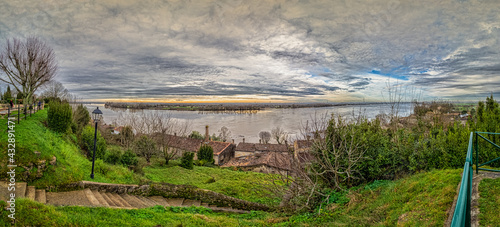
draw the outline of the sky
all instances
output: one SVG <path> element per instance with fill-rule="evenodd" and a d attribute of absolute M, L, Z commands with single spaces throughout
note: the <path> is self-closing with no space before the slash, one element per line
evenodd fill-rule
<path fill-rule="evenodd" d="M 292 0 L 210 1 L 150 0 L 142 1 L 120 0 L 113 1 L 51 0 L 4 1 L 0 2 L 0 45 L 2 49 L 7 39 L 34 36 L 39 37 L 50 45 L 56 53 L 59 69 L 55 79 L 83 101 L 212 102 L 339 102 L 411 100 L 483 100 L 491 94 L 500 96 L 500 2 L 495 0 L 418 0 L 334 0 L 300 1 Z"/>

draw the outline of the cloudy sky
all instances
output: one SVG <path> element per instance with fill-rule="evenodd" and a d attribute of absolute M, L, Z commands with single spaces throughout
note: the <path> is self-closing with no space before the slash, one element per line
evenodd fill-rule
<path fill-rule="evenodd" d="M 297 1 L 293 0 L 211 1 L 150 0 L 142 1 L 120 0 L 113 1 L 51 0 L 24 1 L 0 1 L 0 40 L 3 46 L 7 38 L 33 36 L 40 37 L 53 47 L 57 55 L 59 70 L 56 79 L 72 92 L 84 100 L 165 101 L 261 101 L 265 102 L 362 101 L 388 101 L 395 92 L 408 98 L 429 99 L 474 100 L 482 99 L 489 94 L 500 95 L 500 2 L 495 0 L 486 1 L 478 0 L 365 0 Z"/>

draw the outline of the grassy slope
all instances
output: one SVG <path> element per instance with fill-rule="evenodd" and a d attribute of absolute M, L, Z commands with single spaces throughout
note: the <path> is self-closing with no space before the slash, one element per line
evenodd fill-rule
<path fill-rule="evenodd" d="M 147 181 L 146 177 L 153 181 L 177 184 L 188 184 L 254 202 L 262 202 L 270 205 L 279 203 L 279 199 L 267 196 L 265 191 L 260 186 L 265 180 L 267 175 L 259 173 L 234 171 L 225 169 L 195 166 L 194 170 L 187 170 L 178 166 L 178 162 L 174 161 L 168 166 L 155 165 L 144 169 L 146 178 L 135 173 L 120 165 L 110 165 L 99 160 L 96 161 L 95 170 L 95 180 L 90 179 L 91 167 L 91 162 L 82 155 L 79 148 L 74 144 L 77 139 L 73 136 L 69 136 L 53 132 L 45 127 L 42 122 L 47 119 L 47 110 L 43 110 L 17 125 L 15 129 L 17 151 L 16 158 L 18 163 L 34 162 L 37 158 L 31 151 L 38 151 L 42 154 L 40 158 L 49 160 L 53 155 L 57 157 L 58 163 L 55 168 L 51 167 L 41 178 L 28 183 L 41 188 L 51 185 L 58 185 L 83 180 L 90 180 L 98 182 L 136 184 Z M 6 149 L 1 149 L 0 163 L 6 163 Z M 1 133 L 0 141 L 7 141 L 7 133 Z M 215 183 L 206 183 L 210 177 L 214 177 Z M 0 119 L 0 125 L 6 125 L 6 119 Z M 0 143 L 0 147 L 5 148 L 7 143 Z M 161 159 L 155 159 L 156 162 L 161 162 Z M 7 173 L 4 168 L 1 173 Z"/>
<path fill-rule="evenodd" d="M 345 195 L 348 199 L 345 204 L 330 204 L 323 209 L 321 215 L 317 216 L 312 216 L 309 214 L 293 216 L 288 223 L 283 223 L 283 225 L 301 223 L 306 224 L 330 226 L 403 226 L 442 226 L 447 217 L 447 210 L 451 207 L 456 192 L 457 186 L 461 178 L 460 174 L 462 170 L 435 170 L 427 173 L 420 173 L 407 178 L 395 181 L 385 181 L 381 183 L 376 182 L 366 186 L 351 190 Z"/>
<path fill-rule="evenodd" d="M 480 199 L 479 198 L 480 214 L 479 221 L 481 226 L 495 226 L 499 225 L 500 221 L 500 179 L 483 179 L 479 185 Z"/>
<path fill-rule="evenodd" d="M 49 168 L 44 174 L 42 178 L 29 183 L 38 187 L 45 187 L 49 185 L 57 185 L 82 180 L 90 180 L 91 166 L 91 162 L 82 155 L 79 148 L 74 143 L 76 139 L 75 137 L 52 132 L 44 126 L 42 122 L 46 121 L 47 115 L 47 110 L 42 110 L 26 120 L 22 120 L 15 128 L 16 144 L 16 162 L 18 165 L 24 163 L 32 162 L 37 159 L 32 151 L 40 151 L 41 155 L 39 159 L 45 159 L 50 160 L 51 156 L 56 156 L 57 160 L 57 166 Z M 138 183 L 141 179 L 141 177 L 133 173 L 126 168 L 121 166 L 108 165 L 98 160 L 95 167 L 96 177 L 93 181 L 102 182 L 125 183 Z M 7 133 L 1 133 L 0 140 L 0 147 L 3 148 L 7 146 L 3 141 L 7 141 Z M 6 163 L 6 149 L 1 149 L 0 163 Z M 6 125 L 6 119 L 0 119 L 0 125 Z M 17 172 L 22 170 L 18 167 Z"/>
<path fill-rule="evenodd" d="M 310 213 L 300 214 L 289 217 L 279 213 L 253 213 L 249 215 L 234 215 L 228 216 L 194 208 L 183 211 L 153 208 L 130 211 L 101 208 L 61 207 L 56 208 L 29 201 L 20 201 L 18 217 L 25 221 L 20 226 L 48 223 L 46 226 L 71 224 L 81 226 L 111 226 L 117 223 L 133 226 L 162 224 L 167 225 L 182 223 L 188 226 L 211 225 L 233 226 L 237 223 L 244 225 L 258 225 L 274 223 L 279 226 L 298 225 L 330 226 L 341 225 L 357 226 L 368 225 L 390 226 L 401 225 L 411 226 L 418 225 L 442 225 L 446 218 L 446 210 L 451 206 L 460 177 L 461 170 L 443 170 L 422 173 L 396 181 L 377 182 L 353 189 L 343 195 L 346 199 L 336 200 L 346 202 L 332 203 L 324 207 L 320 215 Z M 58 159 L 58 166 L 33 183 L 39 187 L 79 180 L 89 180 L 91 162 L 81 155 L 78 148 L 71 142 L 74 138 L 54 133 L 46 129 L 41 122 L 46 119 L 46 112 L 42 111 L 27 121 L 16 127 L 16 140 L 19 149 L 16 158 L 23 160 L 32 159 L 31 150 L 41 151 L 44 159 L 55 155 Z M 173 183 L 191 184 L 248 200 L 270 204 L 278 202 L 264 196 L 263 191 L 255 192 L 260 187 L 258 182 L 265 179 L 263 174 L 232 171 L 227 169 L 196 167 L 191 171 L 182 169 L 174 165 L 167 168 L 152 166 L 145 169 L 146 177 L 154 181 L 163 181 Z M 142 178 L 123 167 L 98 162 L 96 182 L 137 183 Z M 0 141 L 7 141 L 6 133 L 2 133 Z M 205 183 L 212 177 L 216 179 L 214 183 Z M 6 143 L 0 143 L 1 148 L 6 148 Z M 5 120 L 0 120 L 0 125 L 5 125 Z"/>
<path fill-rule="evenodd" d="M 20 199 L 17 203 L 17 208 L 16 215 L 17 223 L 13 226 L 118 226 L 155 226 L 159 225 L 164 226 L 236 226 L 240 225 L 251 226 L 260 226 L 265 222 L 254 216 L 265 215 L 265 213 L 257 212 L 249 214 L 237 215 L 231 215 L 220 213 L 215 213 L 205 208 L 190 207 L 186 208 L 166 208 L 159 206 L 143 209 L 132 210 L 101 208 L 77 207 L 58 207 L 48 206 L 25 199 Z M 5 216 L 6 211 L 0 209 L 0 226 L 10 226 L 10 220 Z"/>
<path fill-rule="evenodd" d="M 23 200 L 19 203 L 18 219 L 23 220 L 19 225 L 42 225 L 51 226 L 62 225 L 85 226 L 154 226 L 158 224 L 165 226 L 173 226 L 181 223 L 186 226 L 327 226 L 442 226 L 447 217 L 446 213 L 452 204 L 460 177 L 461 170 L 436 170 L 426 173 L 422 173 L 395 181 L 386 181 L 376 182 L 353 189 L 343 195 L 346 199 L 336 200 L 345 202 L 328 204 L 321 212 L 321 216 L 314 213 L 307 213 L 290 216 L 280 213 L 255 212 L 243 215 L 233 215 L 214 213 L 202 208 L 170 208 L 166 209 L 159 207 L 135 210 L 120 210 L 105 208 L 61 207 L 46 206 L 35 202 Z M 0 213 L 5 211 L 0 208 Z M 493 219 L 493 223 L 499 223 Z"/>
<path fill-rule="evenodd" d="M 169 165 L 169 167 L 152 166 L 144 169 L 145 177 L 156 182 L 165 182 L 175 184 L 183 184 L 192 185 L 201 188 L 210 190 L 245 200 L 271 205 L 278 205 L 282 199 L 269 195 L 265 189 L 264 183 L 271 181 L 268 175 L 259 173 L 251 172 L 235 171 L 228 169 L 219 168 L 194 166 L 194 170 L 188 170 L 175 165 L 175 161 L 171 161 L 174 165 Z M 209 182 L 212 178 L 216 181 L 209 184 Z"/>

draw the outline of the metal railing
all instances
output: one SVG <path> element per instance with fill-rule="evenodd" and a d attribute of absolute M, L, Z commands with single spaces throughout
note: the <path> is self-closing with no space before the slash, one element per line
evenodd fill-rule
<path fill-rule="evenodd" d="M 451 226 L 471 226 L 471 200 L 472 194 L 473 172 L 473 166 L 475 160 L 476 168 L 476 175 L 479 170 L 491 171 L 500 172 L 500 170 L 488 169 L 479 167 L 489 164 L 495 161 L 500 160 L 500 157 L 491 160 L 481 164 L 479 164 L 479 145 L 478 147 L 479 138 L 483 139 L 497 148 L 500 149 L 500 146 L 499 146 L 480 134 L 500 135 L 500 133 L 480 132 L 471 132 L 467 152 L 466 159 L 463 172 L 461 183 L 454 213 L 452 221 Z M 472 157 L 475 149 L 476 154 L 475 159 Z M 473 139 L 475 134 L 475 140 Z"/>
<path fill-rule="evenodd" d="M 21 119 L 24 117 L 24 119 L 27 119 L 28 115 L 30 116 L 35 113 L 44 108 L 42 103 L 40 106 L 34 105 L 33 104 L 25 107 L 21 107 L 21 104 L 18 104 L 16 109 L 15 105 L 14 107 L 8 106 L 7 119 L 12 120 L 16 120 L 17 118 L 17 123 L 19 124 Z M 17 108 L 17 114 L 13 114 L 13 113 Z M 11 118 L 16 117 L 13 119 Z"/>

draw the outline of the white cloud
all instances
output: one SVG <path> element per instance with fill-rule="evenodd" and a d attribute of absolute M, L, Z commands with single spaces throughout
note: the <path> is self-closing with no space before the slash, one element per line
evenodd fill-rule
<path fill-rule="evenodd" d="M 56 50 L 61 70 L 58 78 L 72 91 L 81 97 L 118 99 L 123 97 L 158 98 L 174 96 L 185 97 L 205 97 L 227 93 L 225 97 L 268 97 L 285 99 L 306 100 L 312 97 L 316 100 L 361 100 L 364 96 L 376 100 L 383 100 L 380 90 L 388 78 L 406 78 L 405 85 L 425 88 L 429 97 L 459 95 L 467 92 L 481 94 L 492 88 L 485 81 L 498 79 L 497 65 L 500 31 L 500 3 L 493 1 L 412 1 L 408 0 L 374 1 L 335 1 L 319 0 L 306 2 L 277 0 L 273 1 L 168 1 L 152 0 L 148 1 L 108 1 L 100 2 L 74 1 L 70 2 L 46 1 L 0 2 L 0 38 L 37 35 L 48 41 Z M 191 86 L 212 87 L 220 90 L 207 89 L 198 94 Z M 372 70 L 380 71 L 381 75 L 369 74 Z"/>

